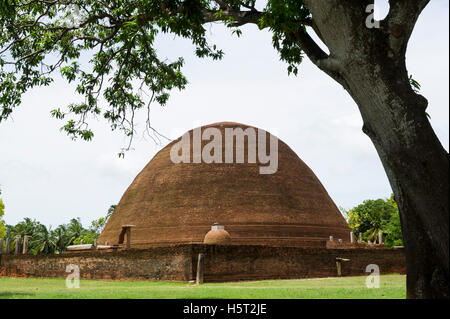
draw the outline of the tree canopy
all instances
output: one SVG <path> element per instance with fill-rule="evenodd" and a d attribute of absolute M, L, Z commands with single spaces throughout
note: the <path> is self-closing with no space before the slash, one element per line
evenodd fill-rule
<path fill-rule="evenodd" d="M 379 232 L 383 234 L 384 241 L 387 247 L 390 247 L 403 245 L 399 211 L 396 203 L 392 194 L 390 198 L 386 199 L 366 200 L 361 204 L 351 209 L 346 211 L 347 219 L 349 226 L 357 237 L 361 232 L 363 240 L 367 242 L 370 241 L 375 242 Z"/>
<path fill-rule="evenodd" d="M 113 130 L 120 129 L 132 140 L 135 130 L 134 121 L 136 112 L 143 110 L 147 112 L 147 129 L 152 130 L 149 115 L 150 104 L 154 102 L 164 105 L 168 101 L 170 89 L 184 89 L 187 81 L 181 70 L 184 62 L 182 57 L 170 62 L 163 56 L 159 56 L 155 47 L 155 40 L 159 34 L 170 33 L 192 41 L 197 56 L 203 58 L 221 59 L 224 53 L 206 38 L 205 23 L 219 21 L 231 28 L 233 33 L 240 35 L 239 27 L 247 23 L 257 24 L 261 28 L 270 27 L 273 32 L 273 45 L 280 53 L 281 58 L 289 63 L 288 71 L 297 74 L 297 66 L 302 60 L 302 48 L 287 34 L 310 23 L 309 12 L 298 0 L 269 0 L 263 12 L 256 9 L 256 1 L 155 0 L 115 0 L 106 2 L 95 0 L 60 0 L 52 1 L 6 0 L 0 6 L 0 122 L 6 120 L 20 103 L 22 95 L 33 87 L 50 85 L 58 72 L 70 83 L 77 83 L 76 92 L 83 97 L 83 102 L 56 107 L 52 112 L 53 117 L 67 120 L 62 129 L 73 138 L 92 139 L 93 134 L 88 125 L 89 116 L 102 116 L 110 123 Z M 80 64 L 82 55 L 90 57 L 89 64 Z M 107 101 L 103 106 L 99 102 L 100 95 Z"/>

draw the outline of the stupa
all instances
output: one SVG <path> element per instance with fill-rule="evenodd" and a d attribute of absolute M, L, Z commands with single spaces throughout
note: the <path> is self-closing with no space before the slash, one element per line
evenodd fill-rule
<path fill-rule="evenodd" d="M 231 237 L 231 245 L 256 245 L 310 247 L 319 242 L 327 241 L 331 236 L 349 241 L 349 227 L 335 204 L 317 177 L 289 146 L 278 139 L 278 167 L 274 174 L 260 174 L 261 162 L 249 163 L 247 151 L 243 163 L 204 163 L 173 163 L 170 155 L 172 147 L 181 140 L 181 137 L 160 150 L 137 176 L 125 192 L 100 237 L 99 243 L 107 242 L 113 245 L 124 245 L 123 239 L 124 225 L 134 225 L 131 236 L 131 248 L 142 248 L 190 243 L 203 243 L 205 236 L 217 220 L 224 226 Z M 200 133 L 209 128 L 217 128 L 225 137 L 225 129 L 245 129 L 252 128 L 260 135 L 261 131 L 251 126 L 232 122 L 221 122 L 200 127 Z M 247 137 L 243 146 L 246 151 L 249 146 Z M 236 141 L 233 147 L 234 152 L 240 147 Z M 190 143 L 190 155 L 193 155 L 193 143 Z M 225 157 L 225 142 L 223 144 L 223 157 Z M 194 136 L 192 129 L 189 134 L 192 140 Z M 208 141 L 202 140 L 202 148 Z"/>

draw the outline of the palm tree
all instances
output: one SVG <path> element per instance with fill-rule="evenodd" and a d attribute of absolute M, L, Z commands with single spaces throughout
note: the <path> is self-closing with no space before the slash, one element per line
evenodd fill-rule
<path fill-rule="evenodd" d="M 23 218 L 25 219 L 14 226 L 7 225 L 6 230 L 6 237 L 13 240 L 19 237 L 22 241 L 26 235 L 31 239 L 36 233 L 40 231 L 40 229 L 44 226 L 37 221 L 30 218 Z M 33 245 L 34 244 L 30 243 L 29 248 L 30 251 L 33 251 Z M 15 241 L 13 241 L 13 245 L 15 246 Z"/>
<path fill-rule="evenodd" d="M 371 222 L 370 227 L 366 232 L 367 234 L 368 232 L 368 240 L 374 243 L 376 243 L 378 236 L 379 233 L 382 232 L 382 225 L 381 221 L 377 220 Z M 381 244 L 380 241 L 379 244 Z M 373 242 L 372 240 L 373 238 Z"/>
<path fill-rule="evenodd" d="M 54 254 L 57 249 L 57 243 L 55 238 L 52 233 L 51 228 L 47 229 L 43 224 L 41 228 L 40 226 L 40 231 L 35 234 L 32 243 L 34 244 L 36 252 L 38 253 L 45 254 Z"/>
<path fill-rule="evenodd" d="M 33 220 L 30 218 L 24 218 L 24 221 L 20 222 L 13 227 L 12 228 L 10 232 L 10 236 L 13 237 L 18 237 L 22 238 L 26 235 L 32 237 L 35 233 L 39 231 L 39 228 L 43 225 L 36 221 L 37 220 Z"/>
<path fill-rule="evenodd" d="M 80 218 L 75 218 L 71 220 L 67 227 L 69 233 L 72 238 L 72 240 L 70 241 L 76 240 L 75 239 L 80 237 L 84 231 L 84 229 L 81 223 Z"/>
<path fill-rule="evenodd" d="M 66 226 L 67 225 L 59 225 L 52 233 L 53 237 L 55 238 L 57 249 L 59 253 L 64 252 L 71 243 L 73 240 L 73 238 L 69 232 Z"/>

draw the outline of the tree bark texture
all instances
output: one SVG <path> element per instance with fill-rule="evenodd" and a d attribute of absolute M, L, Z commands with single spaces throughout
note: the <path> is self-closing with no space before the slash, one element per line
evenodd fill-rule
<path fill-rule="evenodd" d="M 417 19 L 429 0 L 390 0 L 390 13 L 380 24 L 380 28 L 367 28 L 366 23 L 367 15 L 366 8 L 372 1 L 304 0 L 312 15 L 314 30 L 330 51 L 326 53 L 315 44 L 306 32 L 300 31 L 295 35 L 312 62 L 338 82 L 348 91 L 358 106 L 364 122 L 363 130 L 371 139 L 381 160 L 398 204 L 401 218 L 407 265 L 407 298 L 448 298 L 449 252 L 449 162 L 448 154 L 439 141 L 432 128 L 426 114 L 427 100 L 412 89 L 405 62 L 405 56 L 408 41 Z"/>

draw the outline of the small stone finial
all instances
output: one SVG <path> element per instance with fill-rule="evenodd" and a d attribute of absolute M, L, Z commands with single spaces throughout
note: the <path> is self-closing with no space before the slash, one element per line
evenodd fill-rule
<path fill-rule="evenodd" d="M 211 228 L 211 230 L 215 230 L 220 229 L 224 230 L 225 228 L 225 227 L 221 225 L 217 222 L 215 222 Z"/>
<path fill-rule="evenodd" d="M 329 236 L 329 240 L 332 241 L 334 240 L 334 237 L 333 236 Z"/>
<path fill-rule="evenodd" d="M 342 242 L 342 239 L 338 239 L 338 243 L 341 244 L 342 244 L 343 240 Z"/>

